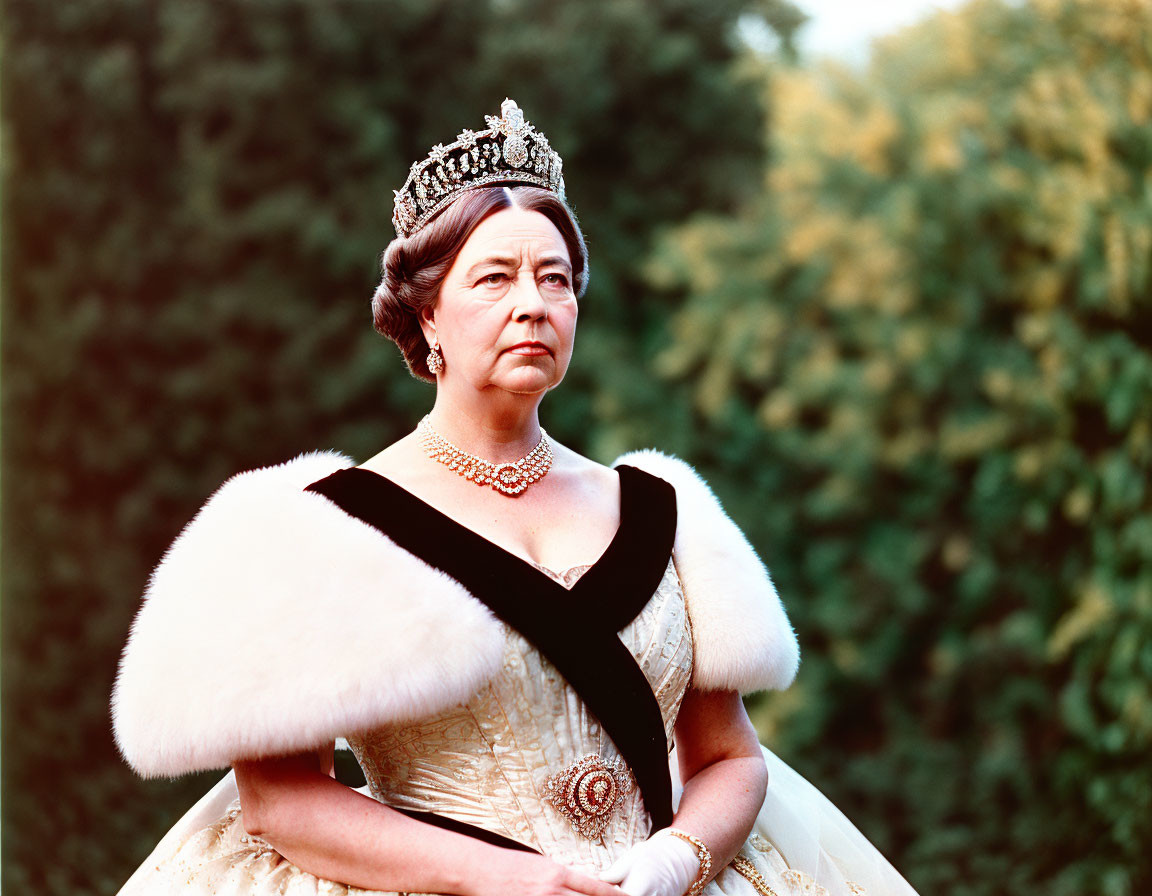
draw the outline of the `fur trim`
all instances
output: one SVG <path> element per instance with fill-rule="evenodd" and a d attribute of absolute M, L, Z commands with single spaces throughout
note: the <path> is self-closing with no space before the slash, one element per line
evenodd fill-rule
<path fill-rule="evenodd" d="M 222 767 L 234 760 L 315 749 L 339 736 L 433 713 L 468 698 L 501 667 L 505 632 L 490 611 L 453 579 L 422 562 L 304 486 L 352 463 L 338 453 L 316 452 L 276 466 L 240 473 L 223 484 L 174 542 L 153 573 L 122 658 L 112 701 L 113 727 L 118 746 L 129 763 L 146 778 Z"/>
<path fill-rule="evenodd" d="M 768 572 L 744 535 L 727 515 L 705 481 L 686 462 L 652 449 L 623 454 L 613 465 L 632 465 L 668 481 L 676 489 L 678 523 L 674 546 L 675 563 L 687 601 L 692 628 L 694 652 L 693 685 L 704 690 L 734 689 L 744 693 L 770 688 L 783 689 L 795 678 L 799 661 L 799 645 Z"/>
<path fill-rule="evenodd" d="M 467 699 L 501 668 L 506 628 L 456 580 L 430 566 L 304 486 L 352 463 L 346 456 L 317 451 L 278 465 L 237 474 L 222 485 L 178 536 L 152 574 L 123 655 L 112 698 L 113 729 L 120 751 L 141 776 L 154 777 L 228 766 L 233 760 L 313 750 L 343 735 L 428 716 Z M 668 480 L 677 490 L 678 518 L 674 555 L 691 614 L 695 655 L 694 684 L 704 689 L 754 690 L 787 686 L 799 662 L 796 641 L 764 566 L 708 488 L 687 463 L 653 450 L 617 459 Z"/>

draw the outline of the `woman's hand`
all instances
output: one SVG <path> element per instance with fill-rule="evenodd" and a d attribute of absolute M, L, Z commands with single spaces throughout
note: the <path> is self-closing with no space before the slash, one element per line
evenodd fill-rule
<path fill-rule="evenodd" d="M 475 868 L 474 878 L 476 885 L 466 896 L 586 896 L 626 896 L 626 891 L 617 886 L 583 874 L 540 855 L 522 852 L 512 852 L 507 861 L 493 862 L 482 868 Z M 629 890 L 627 896 L 633 896 Z"/>
<path fill-rule="evenodd" d="M 630 896 L 683 896 L 696 879 L 700 869 L 700 862 L 696 849 L 689 843 L 674 835 L 667 829 L 662 829 L 647 840 L 636 844 L 606 871 L 601 874 L 602 880 L 618 884 Z"/>

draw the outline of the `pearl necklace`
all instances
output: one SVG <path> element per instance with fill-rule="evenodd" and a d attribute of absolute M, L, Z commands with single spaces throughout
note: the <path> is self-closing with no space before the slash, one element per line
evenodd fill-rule
<path fill-rule="evenodd" d="M 437 433 L 426 415 L 418 424 L 423 446 L 431 458 L 443 464 L 459 475 L 479 485 L 489 485 L 494 489 L 506 495 L 516 495 L 524 491 L 528 486 L 541 479 L 551 468 L 553 457 L 546 432 L 541 428 L 541 440 L 527 455 L 516 461 L 504 463 L 493 463 L 463 451 Z"/>

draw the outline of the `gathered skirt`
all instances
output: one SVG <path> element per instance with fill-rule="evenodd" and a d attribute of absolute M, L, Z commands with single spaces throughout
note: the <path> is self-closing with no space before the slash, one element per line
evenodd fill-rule
<path fill-rule="evenodd" d="M 767 748 L 763 748 L 769 780 L 766 796 L 751 833 L 737 857 L 722 870 L 704 890 L 704 896 L 916 896 L 915 891 L 858 829 L 817 789 Z M 386 891 L 367 890 L 319 878 L 295 866 L 262 840 L 247 835 L 233 774 L 229 772 L 176 823 L 120 891 L 120 896 L 162 896 L 169 893 L 196 896 L 376 896 Z M 670 759 L 676 805 L 679 799 L 678 764 L 674 752 Z M 600 869 L 576 869 L 595 876 Z"/>

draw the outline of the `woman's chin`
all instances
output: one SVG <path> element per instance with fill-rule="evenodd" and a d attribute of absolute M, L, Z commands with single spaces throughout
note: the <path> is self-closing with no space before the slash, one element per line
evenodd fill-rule
<path fill-rule="evenodd" d="M 524 395 L 533 395 L 547 392 L 550 388 L 558 383 L 553 370 L 542 367 L 523 367 L 504 375 L 496 385 L 509 392 Z"/>

